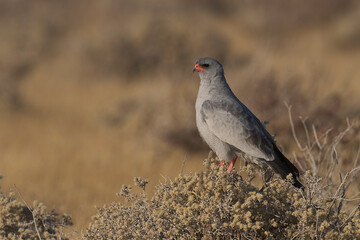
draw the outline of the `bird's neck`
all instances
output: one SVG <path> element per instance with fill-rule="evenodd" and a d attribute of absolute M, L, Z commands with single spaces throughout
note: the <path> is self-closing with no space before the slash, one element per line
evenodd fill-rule
<path fill-rule="evenodd" d="M 212 97 L 213 96 L 218 95 L 229 94 L 231 91 L 228 85 L 224 76 L 225 75 L 219 75 L 208 79 L 204 79 L 206 78 L 200 80 L 200 85 L 198 94 L 198 98 L 207 99 Z"/>

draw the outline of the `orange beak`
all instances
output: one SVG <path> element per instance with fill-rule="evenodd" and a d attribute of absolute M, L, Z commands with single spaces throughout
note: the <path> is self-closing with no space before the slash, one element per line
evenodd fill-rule
<path fill-rule="evenodd" d="M 198 72 L 202 71 L 202 72 L 206 70 L 203 68 L 197 63 L 196 65 L 195 63 L 195 66 L 193 70 L 193 72 L 197 71 Z"/>

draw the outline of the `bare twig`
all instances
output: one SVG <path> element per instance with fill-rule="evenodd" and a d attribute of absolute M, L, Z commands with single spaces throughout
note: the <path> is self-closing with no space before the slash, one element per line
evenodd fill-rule
<path fill-rule="evenodd" d="M 322 149 L 322 145 L 321 145 L 317 135 L 317 133 L 314 123 L 312 126 L 313 133 L 315 141 L 315 142 L 320 150 Z"/>
<path fill-rule="evenodd" d="M 358 197 L 359 195 L 360 197 L 360 192 L 357 193 L 350 197 L 350 199 L 354 199 Z"/>
<path fill-rule="evenodd" d="M 348 198 L 334 197 L 326 197 L 329 199 L 342 200 L 348 202 L 356 201 L 360 201 L 360 198 Z"/>
<path fill-rule="evenodd" d="M 311 163 L 313 172 L 317 172 L 317 168 L 316 164 L 317 165 L 313 155 L 312 154 L 309 148 L 307 147 L 304 149 L 306 150 L 310 160 L 311 160 Z"/>
<path fill-rule="evenodd" d="M 317 211 L 316 214 L 316 239 L 318 239 L 319 238 L 320 240 L 319 232 L 319 225 L 318 227 L 319 223 L 319 216 Z"/>
<path fill-rule="evenodd" d="M 62 240 L 62 236 L 61 238 L 62 234 L 64 222 L 64 219 L 62 219 L 61 222 L 61 226 L 59 234 L 59 240 Z"/>
<path fill-rule="evenodd" d="M 327 217 L 329 217 L 331 211 L 330 211 L 332 207 L 333 207 L 336 202 L 336 200 L 338 200 L 344 197 L 337 197 L 341 189 L 343 189 L 343 187 L 347 179 L 350 174 L 349 172 L 347 173 L 346 174 L 344 178 L 341 182 L 341 183 L 337 189 L 334 195 L 334 198 L 332 202 L 328 208 L 328 213 Z M 344 192 L 341 193 L 344 194 Z"/>
<path fill-rule="evenodd" d="M 353 168 L 349 173 L 349 174 L 353 174 L 352 175 L 347 185 L 346 184 L 346 189 L 349 187 L 354 180 L 357 175 L 360 171 L 360 167 L 355 167 L 357 168 Z"/>
<path fill-rule="evenodd" d="M 355 215 L 360 208 L 360 204 L 359 203 L 356 207 L 345 221 L 342 225 L 341 228 L 345 226 Z"/>
<path fill-rule="evenodd" d="M 304 129 L 306 136 L 308 149 L 309 148 L 311 147 L 311 143 L 309 134 L 308 129 L 306 123 L 306 121 L 308 117 L 304 117 L 304 118 L 301 116 L 299 117 L 301 121 L 304 128 Z"/>
<path fill-rule="evenodd" d="M 41 240 L 42 239 L 36 223 L 36 220 L 32 210 L 31 209 L 27 203 L 22 196 L 20 192 L 17 188 L 15 184 L 14 187 L 18 194 L 21 199 L 27 208 L 31 213 L 33 218 L 35 229 L 39 238 L 39 240 Z"/>
<path fill-rule="evenodd" d="M 338 159 L 334 159 L 332 153 L 333 155 L 334 150 L 343 138 L 350 130 L 352 127 L 352 126 L 347 118 L 347 124 L 348 124 L 347 128 L 338 134 L 330 145 L 331 147 L 326 151 L 325 155 L 330 154 L 331 160 L 330 167 L 328 168 L 327 177 L 328 179 L 332 179 L 330 176 L 330 175 L 333 171 L 336 163 L 337 162 L 333 161 Z"/>
<path fill-rule="evenodd" d="M 351 177 L 351 178 L 345 188 L 348 189 L 353 181 L 354 181 L 356 176 L 357 176 L 358 172 L 360 172 L 360 167 L 356 167 L 359 160 L 360 152 L 360 144 L 358 150 L 359 151 L 357 151 L 354 163 L 353 168 L 350 172 L 350 173 L 355 172 Z"/>
<path fill-rule="evenodd" d="M 187 156 L 186 154 L 183 160 L 180 172 L 180 176 L 184 175 L 183 174 L 183 172 L 186 160 L 187 160 Z"/>
<path fill-rule="evenodd" d="M 354 169 L 356 167 L 359 159 L 360 153 L 360 144 L 357 152 L 357 155 L 356 155 L 353 167 Z"/>
<path fill-rule="evenodd" d="M 334 128 L 329 128 L 326 132 L 319 137 L 318 138 L 319 144 L 321 140 L 324 139 L 323 143 L 321 147 L 323 148 L 327 143 L 328 136 L 329 134 L 333 129 Z M 316 130 L 314 126 L 313 125 L 313 130 L 314 128 L 316 132 Z M 315 143 L 313 145 L 317 143 L 315 141 Z M 316 134 L 316 133 L 317 132 L 313 133 Z"/>
<path fill-rule="evenodd" d="M 345 196 L 348 186 L 350 185 L 353 180 L 354 175 L 360 171 L 360 167 L 352 169 L 350 172 L 347 172 L 343 180 L 340 174 L 340 177 L 341 183 L 337 189 L 333 197 L 329 197 L 330 199 L 334 199 L 333 200 L 329 208 L 328 209 L 328 216 L 329 216 L 331 208 L 333 207 L 336 202 L 336 201 L 340 201 L 337 210 L 337 219 L 341 211 L 343 204 L 344 201 L 350 202 L 351 201 L 359 201 L 360 199 L 360 198 L 352 198 L 346 199 Z M 352 177 L 346 186 L 345 185 L 345 184 L 347 180 L 350 175 L 352 175 Z M 339 196 L 340 189 L 342 189 L 341 196 Z M 338 222 L 337 220 L 336 223 Z"/>
<path fill-rule="evenodd" d="M 286 102 L 284 102 L 288 110 L 288 114 L 291 127 L 293 136 L 296 143 L 301 151 L 304 151 L 304 149 L 301 145 L 297 137 L 295 130 L 294 124 L 292 119 L 291 110 L 292 106 L 290 105 Z"/>
<path fill-rule="evenodd" d="M 295 153 L 296 152 L 293 152 L 294 160 L 301 169 L 301 171 L 304 171 L 304 168 L 300 162 L 301 161 L 298 161 L 297 157 Z"/>

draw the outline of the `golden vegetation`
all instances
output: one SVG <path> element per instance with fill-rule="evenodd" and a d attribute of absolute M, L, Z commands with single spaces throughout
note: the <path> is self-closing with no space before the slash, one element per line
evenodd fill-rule
<path fill-rule="evenodd" d="M 72 225 L 72 221 L 70 216 L 65 214 L 64 215 L 60 215 L 53 210 L 49 212 L 44 204 L 35 201 L 30 208 L 25 201 L 17 200 L 15 192 L 12 192 L 7 195 L 0 193 L 0 235 L 1 239 L 7 239 L 11 240 L 22 239 L 46 239 L 50 240 L 61 239 L 67 240 L 68 239 L 64 233 L 67 227 Z"/>
<path fill-rule="evenodd" d="M 358 205 L 351 213 L 343 211 L 341 206 L 345 196 L 339 197 L 337 191 L 334 195 L 319 177 L 307 171 L 302 178 L 306 186 L 305 191 L 294 188 L 290 182 L 279 179 L 274 179 L 261 188 L 255 187 L 252 182 L 254 178 L 254 168 L 250 165 L 240 168 L 239 172 L 226 173 L 226 168 L 220 167 L 219 160 L 214 158 L 204 160 L 205 170 L 195 174 L 180 175 L 174 180 L 157 186 L 154 196 L 150 199 L 146 196 L 145 189 L 146 182 L 138 178 L 133 181 L 144 191 L 139 194 L 132 193 L 130 186 L 124 185 L 119 194 L 127 200 L 129 204 L 115 202 L 98 209 L 98 213 L 90 224 L 85 235 L 85 239 L 323 239 L 355 239 L 360 238 L 360 213 Z M 343 184 L 349 184 L 345 181 L 335 186 L 341 188 Z"/>

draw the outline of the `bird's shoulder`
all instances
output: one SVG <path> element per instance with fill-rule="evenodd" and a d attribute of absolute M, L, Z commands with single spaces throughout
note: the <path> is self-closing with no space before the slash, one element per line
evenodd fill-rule
<path fill-rule="evenodd" d="M 247 125 L 251 125 L 252 115 L 245 106 L 239 101 L 229 98 L 221 98 L 217 99 L 209 99 L 204 101 L 201 105 L 200 112 L 204 120 L 215 117 L 221 115 L 226 114 L 228 118 L 233 118 L 237 119 Z"/>

